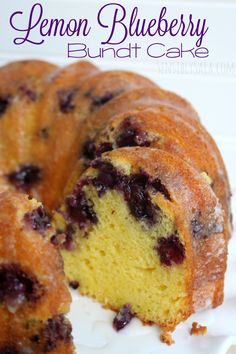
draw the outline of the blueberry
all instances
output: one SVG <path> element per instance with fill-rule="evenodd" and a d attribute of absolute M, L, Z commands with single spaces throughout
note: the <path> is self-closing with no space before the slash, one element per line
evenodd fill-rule
<path fill-rule="evenodd" d="M 119 311 L 116 315 L 113 321 L 113 328 L 117 331 L 121 330 L 122 329 L 127 325 L 128 325 L 134 316 L 134 315 L 131 310 L 131 306 L 129 304 L 125 304 Z"/>
<path fill-rule="evenodd" d="M 158 239 L 156 249 L 159 255 L 161 263 L 167 266 L 171 266 L 175 264 L 182 264 L 184 260 L 185 256 L 185 251 L 184 247 L 179 238 L 177 235 L 174 234 L 168 237 L 162 237 Z"/>

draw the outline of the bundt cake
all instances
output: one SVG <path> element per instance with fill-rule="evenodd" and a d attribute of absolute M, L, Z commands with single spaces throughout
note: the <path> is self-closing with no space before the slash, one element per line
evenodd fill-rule
<path fill-rule="evenodd" d="M 115 311 L 128 305 L 132 313 L 145 322 L 152 322 L 167 330 L 172 330 L 181 321 L 197 310 L 211 306 L 215 307 L 222 302 L 223 292 L 224 274 L 226 267 L 227 241 L 224 236 L 223 212 L 217 198 L 206 180 L 192 167 L 177 156 L 164 151 L 147 147 L 131 147 L 116 149 L 97 158 L 77 182 L 72 194 L 68 195 L 63 206 L 54 218 L 58 231 L 53 241 L 61 246 L 66 272 L 70 280 L 77 280 L 80 285 L 79 290 L 83 294 L 92 296 Z M 67 234 L 66 242 L 60 242 L 61 233 Z M 70 233 L 64 228 L 70 225 Z"/>
<path fill-rule="evenodd" d="M 37 120 L 38 103 L 51 78 L 57 69 L 55 65 L 50 64 L 46 62 L 35 60 L 28 60 L 26 61 L 20 61 L 11 63 L 0 68 L 0 180 L 1 190 L 5 186 L 14 186 L 26 192 L 28 191 L 31 185 L 37 184 L 41 177 L 40 171 L 38 167 L 31 158 L 31 151 L 34 144 L 34 131 L 37 130 L 38 118 Z"/>
<path fill-rule="evenodd" d="M 67 280 L 83 294 L 89 295 L 118 312 L 113 324 L 119 330 L 135 316 L 146 322 L 153 322 L 168 330 L 172 330 L 181 321 L 197 310 L 222 303 L 228 239 L 231 233 L 230 188 L 223 160 L 213 139 L 199 121 L 198 114 L 189 102 L 174 93 L 164 90 L 148 79 L 138 74 L 122 71 L 102 72 L 90 62 L 79 61 L 62 69 L 42 61 L 31 60 L 12 63 L 0 68 L 0 242 L 0 325 L 0 353 L 73 353 L 70 323 L 64 316 L 68 311 L 70 299 L 65 283 L 62 261 L 56 248 L 60 250 L 64 260 Z M 47 211 L 33 199 L 29 199 L 24 193 L 44 203 Z"/>
<path fill-rule="evenodd" d="M 64 315 L 68 312 L 71 300 L 69 292 L 66 285 L 62 259 L 57 250 L 50 242 L 50 238 L 54 233 L 49 217 L 40 203 L 30 199 L 25 195 L 10 191 L 0 193 L 0 350 L 0 354 L 46 353 L 65 354 L 74 353 L 71 332 L 71 325 Z"/>

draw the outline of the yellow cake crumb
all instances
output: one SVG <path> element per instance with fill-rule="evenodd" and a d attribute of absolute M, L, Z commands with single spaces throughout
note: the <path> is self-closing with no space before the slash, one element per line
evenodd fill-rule
<path fill-rule="evenodd" d="M 172 333 L 166 332 L 161 332 L 160 336 L 160 340 L 161 342 L 166 344 L 170 346 L 171 345 L 175 343 L 175 342 L 171 334 Z"/>

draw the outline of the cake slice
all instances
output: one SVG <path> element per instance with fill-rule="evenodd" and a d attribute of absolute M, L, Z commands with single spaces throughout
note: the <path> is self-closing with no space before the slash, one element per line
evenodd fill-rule
<path fill-rule="evenodd" d="M 94 298 L 114 310 L 127 309 L 143 321 L 158 324 L 162 329 L 173 330 L 177 324 L 196 311 L 211 306 L 215 307 L 222 303 L 224 278 L 226 266 L 227 244 L 223 232 L 223 213 L 218 200 L 209 185 L 194 168 L 176 156 L 161 150 L 142 147 L 131 147 L 118 149 L 105 153 L 99 158 L 93 161 L 92 165 L 77 182 L 72 194 L 68 195 L 59 213 L 55 214 L 54 222 L 58 230 L 52 241 L 60 246 L 64 258 L 66 275 L 71 280 L 80 282 L 79 291 Z M 62 232 L 67 237 L 61 242 Z"/>
<path fill-rule="evenodd" d="M 100 71 L 96 66 L 89 62 L 85 61 L 79 61 L 72 64 L 59 69 L 58 69 L 56 73 L 45 89 L 44 94 L 39 103 L 37 115 L 37 119 L 38 123 L 37 130 L 35 130 L 35 139 L 33 149 L 33 154 L 39 165 L 42 165 L 48 152 L 48 146 L 54 138 L 54 134 L 53 132 L 57 125 L 66 120 L 68 116 L 74 109 L 74 96 L 79 89 L 81 84 L 90 77 L 100 72 Z"/>
<path fill-rule="evenodd" d="M 186 120 L 190 122 L 197 120 L 199 120 L 197 113 L 189 102 L 180 96 L 172 92 L 163 89 L 159 87 L 143 87 L 137 88 L 124 93 L 116 97 L 112 100 L 108 102 L 99 110 L 92 113 L 89 118 L 83 121 L 83 129 L 81 133 L 81 140 L 84 141 L 84 151 L 86 154 L 86 147 L 87 141 L 92 141 L 96 134 L 105 127 L 108 121 L 114 116 L 134 109 L 138 110 L 148 108 L 155 106 L 165 106 L 174 108 L 183 113 Z"/>
<path fill-rule="evenodd" d="M 230 207 L 230 197 L 231 195 L 229 182 L 226 169 L 222 158 L 220 152 L 212 138 L 203 126 L 198 122 L 189 122 L 186 116 L 181 112 L 173 108 L 163 106 L 150 109 L 144 109 L 140 111 L 128 111 L 122 114 L 116 116 L 109 121 L 105 129 L 98 134 L 94 141 L 94 156 L 99 156 L 102 152 L 112 150 L 120 147 L 135 146 L 147 146 L 164 150 L 178 156 L 197 169 L 202 176 L 206 179 L 219 199 L 225 213 L 225 233 L 227 238 L 231 235 Z"/>
<path fill-rule="evenodd" d="M 26 195 L 10 192 L 2 192 L 0 196 L 0 350 L 1 354 L 45 353 L 70 354 L 74 353 L 71 331 L 71 325 L 64 315 L 69 311 L 71 297 L 66 285 L 63 267 L 63 262 L 57 250 L 49 240 L 54 231 L 50 223 L 50 219 L 41 205 L 33 199 L 29 200 Z"/>
<path fill-rule="evenodd" d="M 98 133 L 106 127 L 110 119 L 116 115 L 127 112 L 134 109 L 139 110 L 152 107 L 156 107 L 165 109 L 167 107 L 169 110 L 174 109 L 174 115 L 177 110 L 184 120 L 194 125 L 199 120 L 198 115 L 192 106 L 187 100 L 176 94 L 158 87 L 147 87 L 145 86 L 126 91 L 115 97 L 97 110 L 81 121 L 79 132 L 80 130 L 79 145 L 77 151 L 78 151 L 77 155 L 79 158 L 73 169 L 72 173 L 65 188 L 64 195 L 68 194 L 71 190 L 72 187 L 78 178 L 87 166 L 86 161 L 94 158 L 94 142 Z"/>

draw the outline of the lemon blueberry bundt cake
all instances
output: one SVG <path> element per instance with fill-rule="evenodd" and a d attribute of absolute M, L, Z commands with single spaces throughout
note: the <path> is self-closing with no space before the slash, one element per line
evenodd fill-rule
<path fill-rule="evenodd" d="M 70 225 L 67 242 L 61 243 L 66 273 L 71 280 L 78 280 L 80 293 L 92 296 L 112 309 L 127 311 L 127 304 L 129 311 L 145 322 L 153 322 L 166 329 L 172 329 L 181 321 L 185 319 L 193 312 L 211 305 L 217 307 L 223 300 L 223 282 L 226 265 L 227 242 L 223 233 L 223 213 L 217 198 L 207 182 L 203 179 L 197 171 L 178 157 L 161 150 L 143 147 L 131 147 L 118 149 L 105 153 L 99 158 L 93 161 L 91 166 L 78 181 L 71 195 L 68 195 L 62 208 L 55 216 L 58 239 L 54 236 L 53 242 L 60 244 L 60 236 L 63 231 L 66 235 L 65 219 Z"/>
<path fill-rule="evenodd" d="M 64 316 L 69 310 L 71 298 L 66 285 L 62 259 L 58 252 L 48 239 L 54 232 L 50 223 L 50 219 L 40 203 L 33 200 L 29 200 L 27 196 L 20 193 L 5 191 L 0 194 L 0 354 L 15 353 L 19 354 L 28 353 L 74 353 L 71 332 L 71 326 L 69 322 Z"/>
<path fill-rule="evenodd" d="M 19 354 L 27 352 L 73 353 L 70 325 L 64 316 L 69 307 L 70 297 L 65 285 L 62 261 L 56 250 L 58 247 L 64 259 L 66 275 L 72 287 L 79 287 L 80 293 L 92 296 L 112 309 L 119 311 L 113 323 L 115 329 L 120 329 L 136 315 L 145 322 L 153 322 L 166 329 L 172 329 L 181 321 L 197 310 L 222 303 L 228 239 L 231 231 L 230 218 L 230 188 L 224 163 L 215 142 L 199 121 L 198 115 L 189 102 L 174 93 L 164 90 L 148 79 L 138 74 L 122 71 L 102 72 L 92 63 L 81 61 L 61 69 L 46 62 L 32 60 L 13 63 L 0 68 L 0 190 L 11 189 L 26 193 L 45 203 L 47 213 L 36 201 L 14 191 L 0 193 L 0 299 L 0 354 Z M 51 214 L 53 229 L 47 212 Z"/>
<path fill-rule="evenodd" d="M 31 151 L 34 144 L 34 132 L 37 127 L 38 121 L 37 119 L 38 103 L 46 87 L 57 67 L 46 62 L 35 60 L 28 60 L 11 63 L 0 68 L 0 175 L 1 189 L 5 185 L 15 186 L 21 190 L 28 191 L 31 186 L 38 183 L 41 177 L 41 173 L 38 167 L 31 158 Z"/>

